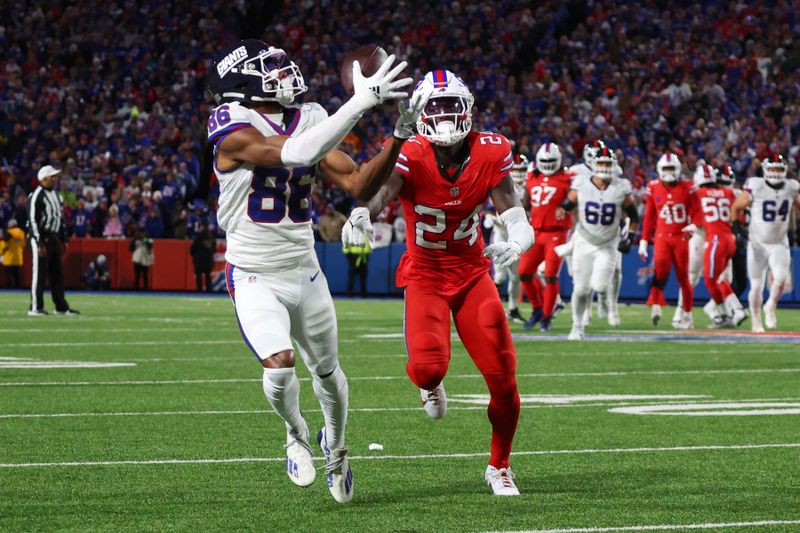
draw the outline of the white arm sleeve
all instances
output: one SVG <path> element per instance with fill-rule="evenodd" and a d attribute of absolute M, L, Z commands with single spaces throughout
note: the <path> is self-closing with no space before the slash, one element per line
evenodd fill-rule
<path fill-rule="evenodd" d="M 351 98 L 338 111 L 328 118 L 320 122 L 297 136 L 287 139 L 282 148 L 281 157 L 283 164 L 287 167 L 299 167 L 312 166 L 318 162 L 333 149 L 340 144 L 361 117 L 363 111 L 362 107 Z"/>
<path fill-rule="evenodd" d="M 507 228 L 508 236 L 508 243 L 515 242 L 520 246 L 521 252 L 528 250 L 534 244 L 534 233 L 532 228 L 528 221 L 525 211 L 522 207 L 517 206 L 500 213 L 500 218 Z"/>

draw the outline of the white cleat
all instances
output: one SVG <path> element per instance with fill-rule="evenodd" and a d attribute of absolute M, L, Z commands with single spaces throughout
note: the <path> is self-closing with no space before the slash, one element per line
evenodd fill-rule
<path fill-rule="evenodd" d="M 614 310 L 608 314 L 608 322 L 610 326 L 615 327 L 619 327 L 621 323 L 620 317 L 618 311 Z"/>
<path fill-rule="evenodd" d="M 584 330 L 583 326 L 573 325 L 571 330 L 566 340 L 575 341 L 584 340 Z"/>
<path fill-rule="evenodd" d="M 734 310 L 731 320 L 733 323 L 734 327 L 738 327 L 747 319 L 748 315 L 747 311 L 741 308 Z"/>
<path fill-rule="evenodd" d="M 654 326 L 658 325 L 662 317 L 662 307 L 658 304 L 653 304 L 651 310 L 651 319 Z"/>
<path fill-rule="evenodd" d="M 288 477 L 292 482 L 301 487 L 306 487 L 311 485 L 315 481 L 316 475 L 316 470 L 313 461 L 313 452 L 308 442 L 308 435 L 301 435 L 295 430 L 287 431 L 287 443 L 285 446 L 286 459 L 285 464 Z"/>
<path fill-rule="evenodd" d="M 423 407 L 427 414 L 434 419 L 440 419 L 444 417 L 447 409 L 447 399 L 445 390 L 442 382 L 435 388 L 432 390 L 419 389 Z"/>
<path fill-rule="evenodd" d="M 684 315 L 684 312 L 682 307 L 678 306 L 675 312 L 672 320 L 672 324 L 673 328 L 678 329 L 680 329 L 680 324 L 682 319 Z"/>
<path fill-rule="evenodd" d="M 488 465 L 485 474 L 485 482 L 489 485 L 496 496 L 519 496 L 520 493 L 514 482 L 514 475 L 510 467 L 498 469 L 490 465 Z"/>
<path fill-rule="evenodd" d="M 331 450 L 327 445 L 325 428 L 322 428 L 317 435 L 317 439 L 326 461 L 324 468 L 326 472 L 327 484 L 332 496 L 337 503 L 343 504 L 348 503 L 352 500 L 354 492 L 354 481 L 352 471 L 349 465 L 346 448 L 335 449 Z"/>
<path fill-rule="evenodd" d="M 764 321 L 767 329 L 776 329 L 777 325 L 776 308 L 767 304 L 763 306 L 764 316 Z"/>
<path fill-rule="evenodd" d="M 713 323 L 719 315 L 719 311 L 716 304 L 713 300 L 709 300 L 703 307 L 703 311 Z"/>
<path fill-rule="evenodd" d="M 765 330 L 761 324 L 756 322 L 757 321 L 753 321 L 752 326 L 752 332 L 757 334 L 761 334 L 765 333 Z"/>
<path fill-rule="evenodd" d="M 677 324 L 673 323 L 674 329 L 685 330 L 689 330 L 694 329 L 693 318 L 691 313 L 684 313 L 681 318 L 681 319 Z"/>

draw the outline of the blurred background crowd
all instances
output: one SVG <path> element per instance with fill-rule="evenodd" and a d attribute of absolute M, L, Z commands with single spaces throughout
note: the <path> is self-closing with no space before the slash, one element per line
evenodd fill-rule
<path fill-rule="evenodd" d="M 346 98 L 338 80 L 343 53 L 363 43 L 377 43 L 408 61 L 416 79 L 433 68 L 448 68 L 464 78 L 476 97 L 474 128 L 503 132 L 523 154 L 532 155 L 543 141 L 560 144 L 567 164 L 578 162 L 585 142 L 601 137 L 617 151 L 626 176 L 638 190 L 655 175 L 655 161 L 667 148 L 681 156 L 687 176 L 701 158 L 717 166 L 732 164 L 739 180 L 758 173 L 759 160 L 773 150 L 787 157 L 793 177 L 800 157 L 800 14 L 792 1 L 577 1 L 447 0 L 423 3 L 406 0 L 390 0 L 368 9 L 356 0 L 236 1 L 224 5 L 206 0 L 160 2 L 103 0 L 20 2 L 0 0 L 0 230 L 13 218 L 24 228 L 26 195 L 36 186 L 36 170 L 48 162 L 65 169 L 60 181 L 70 233 L 75 236 L 132 237 L 138 230 L 151 238 L 193 238 L 204 226 L 221 237 L 215 220 L 216 188 L 204 126 L 212 103 L 204 88 L 210 57 L 239 36 L 260 38 L 285 50 L 300 67 L 310 88 L 301 98 L 335 110 Z M 357 161 L 372 157 L 391 133 L 395 110 L 388 105 L 367 115 L 343 144 Z M 319 239 L 333 239 L 353 200 L 324 182 L 314 187 L 315 224 L 322 223 Z M 397 207 L 391 205 L 380 218 L 394 224 Z"/>

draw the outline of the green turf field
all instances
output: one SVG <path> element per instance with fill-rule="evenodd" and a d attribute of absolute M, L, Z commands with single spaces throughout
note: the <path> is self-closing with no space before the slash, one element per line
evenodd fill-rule
<path fill-rule="evenodd" d="M 309 489 L 296 488 L 283 473 L 283 425 L 270 413 L 262 392 L 260 366 L 241 340 L 228 299 L 212 298 L 69 294 L 70 302 L 83 313 L 81 317 L 25 317 L 28 296 L 21 293 L 0 293 L 0 530 L 104 530 L 109 531 L 190 530 L 466 532 L 614 527 L 745 523 L 739 530 L 756 529 L 755 521 L 773 523 L 758 530 L 800 531 L 800 338 L 782 337 L 771 343 L 750 343 L 747 338 L 709 337 L 703 342 L 680 342 L 634 335 L 654 332 L 643 306 L 622 307 L 622 328 L 617 332 L 597 321 L 586 333 L 620 334 L 620 338 L 574 343 L 538 340 L 539 334 L 517 340 L 519 383 L 523 406 L 512 462 L 522 497 L 494 498 L 483 482 L 490 430 L 481 396 L 486 387 L 458 341 L 453 340 L 453 359 L 446 383 L 451 408 L 444 420 L 431 420 L 421 411 L 418 392 L 405 376 L 401 301 L 338 301 L 341 363 L 350 380 L 351 410 L 348 435 L 356 486 L 354 503 L 343 507 L 332 501 L 321 475 Z M 309 381 L 302 379 L 302 403 L 311 428 L 320 428 L 323 420 Z M 800 311 L 780 311 L 781 330 L 800 332 Z M 569 332 L 566 312 L 557 318 L 549 338 Z M 669 409 L 668 414 L 632 414 L 619 409 Z M 367 451 L 373 441 L 384 445 L 383 452 Z M 664 326 L 658 330 L 669 338 L 674 332 Z M 706 323 L 695 310 L 697 324 Z"/>

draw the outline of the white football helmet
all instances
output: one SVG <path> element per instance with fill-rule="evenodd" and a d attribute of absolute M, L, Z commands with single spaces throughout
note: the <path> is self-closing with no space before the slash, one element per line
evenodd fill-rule
<path fill-rule="evenodd" d="M 451 146 L 466 138 L 472 127 L 472 107 L 474 103 L 474 98 L 465 83 L 449 70 L 438 69 L 427 73 L 415 88 L 415 92 L 421 90 L 430 91 L 430 96 L 417 121 L 417 132 L 434 144 L 442 146 Z"/>
<path fill-rule="evenodd" d="M 593 169 L 594 161 L 597 153 L 601 148 L 605 147 L 605 143 L 601 139 L 597 139 L 591 143 L 585 143 L 583 150 L 583 157 L 584 163 L 590 170 Z"/>
<path fill-rule="evenodd" d="M 562 156 L 558 145 L 551 143 L 545 143 L 538 149 L 536 156 L 536 167 L 543 175 L 550 176 L 557 172 L 561 166 Z"/>
<path fill-rule="evenodd" d="M 524 185 L 527 179 L 527 175 L 529 166 L 529 161 L 524 155 L 520 154 L 515 157 L 514 162 L 510 171 L 510 175 L 513 182 L 518 185 Z"/>
<path fill-rule="evenodd" d="M 699 186 L 716 183 L 717 177 L 717 170 L 703 161 L 695 170 L 693 178 L 695 186 Z"/>
<path fill-rule="evenodd" d="M 659 179 L 663 182 L 668 183 L 672 183 L 678 181 L 680 178 L 681 164 L 677 156 L 673 153 L 667 152 L 660 157 L 657 163 L 657 171 Z"/>
<path fill-rule="evenodd" d="M 617 163 L 617 159 L 612 149 L 609 148 L 604 145 L 596 150 L 594 157 L 594 161 L 592 169 L 593 175 L 598 177 L 604 181 L 610 181 L 617 176 L 619 167 Z"/>
<path fill-rule="evenodd" d="M 772 154 L 761 163 L 763 173 L 766 181 L 773 185 L 777 185 L 781 183 L 787 178 L 788 166 L 783 156 L 779 154 Z"/>

